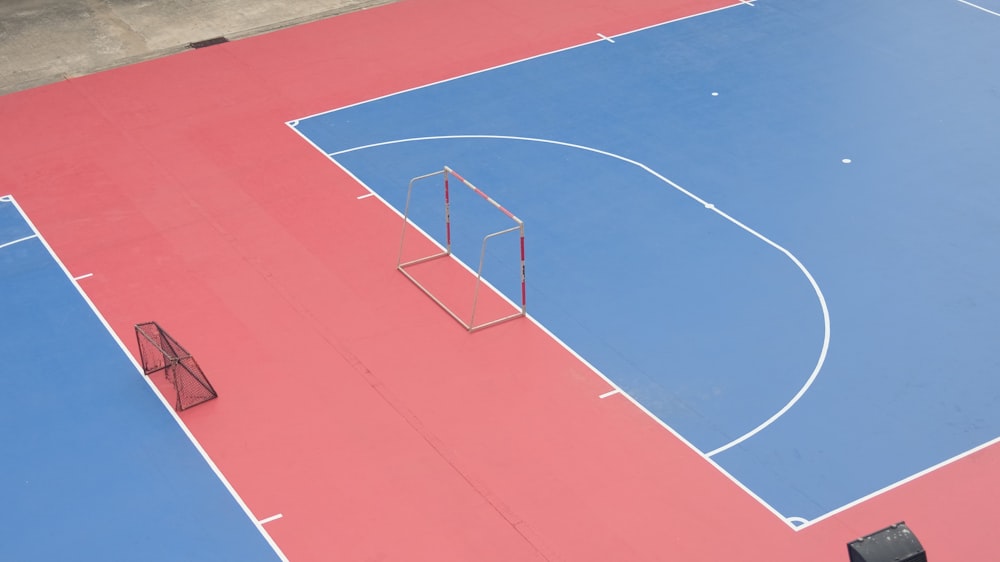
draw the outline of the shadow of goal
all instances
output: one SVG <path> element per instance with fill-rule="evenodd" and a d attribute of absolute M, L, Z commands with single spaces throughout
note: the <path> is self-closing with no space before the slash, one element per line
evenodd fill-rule
<path fill-rule="evenodd" d="M 140 355 L 140 360 L 145 376 L 161 374 L 165 380 L 175 391 L 174 407 L 178 412 L 218 397 L 217 393 L 191 354 L 187 351 L 155 322 L 146 322 L 135 326 Z"/>

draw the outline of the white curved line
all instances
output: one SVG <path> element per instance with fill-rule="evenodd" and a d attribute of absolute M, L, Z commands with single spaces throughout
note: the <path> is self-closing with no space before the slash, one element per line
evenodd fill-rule
<path fill-rule="evenodd" d="M 442 135 L 438 136 L 415 137 L 375 143 L 327 153 L 330 158 L 343 154 L 377 147 L 410 142 L 433 140 L 488 139 L 526 141 L 574 148 L 610 157 L 634 165 L 666 183 L 675 189 L 783 254 L 792 261 L 805 276 L 814 290 L 821 308 L 824 324 L 824 334 L 822 348 L 815 367 L 805 383 L 784 407 L 756 427 L 734 440 L 707 453 L 703 453 L 707 457 L 711 457 L 743 442 L 762 431 L 786 413 L 797 403 L 813 384 L 820 372 L 827 356 L 830 339 L 830 316 L 825 298 L 817 282 L 801 261 L 785 248 L 736 219 L 642 163 L 623 156 L 602 150 L 577 144 L 547 139 L 505 135 Z"/>

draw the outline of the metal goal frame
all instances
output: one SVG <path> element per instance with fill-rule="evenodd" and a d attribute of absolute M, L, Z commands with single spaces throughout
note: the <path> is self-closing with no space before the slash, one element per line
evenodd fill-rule
<path fill-rule="evenodd" d="M 449 167 L 445 166 L 440 170 L 412 178 L 409 183 L 403 217 L 403 224 L 397 261 L 397 269 L 460 324 L 470 333 L 526 315 L 525 245 L 524 222 L 476 186 Z M 416 279 L 406 268 L 412 266 L 434 260 L 452 256 L 451 225 L 450 179 L 452 177 L 481 197 L 515 223 L 512 227 L 487 234 L 483 237 L 473 296 L 472 310 L 467 320 L 447 305 Z M 521 301 L 517 311 L 506 316 L 476 324 L 476 313 L 480 288 L 484 282 L 482 274 L 487 245 L 490 239 L 517 231 L 519 237 Z M 403 254 L 407 230 L 411 223 L 409 219 L 410 206 L 414 188 L 418 181 L 443 175 L 445 231 L 445 246 L 441 252 L 404 262 Z"/>

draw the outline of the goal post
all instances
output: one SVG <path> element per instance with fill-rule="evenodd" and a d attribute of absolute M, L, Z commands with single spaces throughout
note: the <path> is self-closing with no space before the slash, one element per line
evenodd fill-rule
<path fill-rule="evenodd" d="M 217 397 L 217 393 L 191 354 L 184 349 L 181 345 L 155 322 L 148 322 L 135 325 L 136 336 L 139 348 L 140 362 L 145 376 L 149 376 L 162 372 L 165 381 L 171 385 L 175 392 L 174 410 L 181 411 Z"/>
<path fill-rule="evenodd" d="M 524 222 L 479 188 L 449 167 L 445 166 L 440 170 L 412 178 L 409 183 L 403 217 L 403 224 L 397 262 L 397 269 L 468 331 L 472 332 L 527 315 L 526 314 L 525 243 Z M 512 221 L 512 226 L 486 234 L 482 239 L 478 266 L 475 271 L 475 283 L 473 291 L 471 311 L 467 319 L 447 305 L 406 269 L 409 267 L 446 257 L 452 256 L 452 200 L 450 190 L 451 178 L 458 180 L 459 184 L 472 191 Z M 477 323 L 476 316 L 481 286 L 486 282 L 483 277 L 483 271 L 488 243 L 496 237 L 517 233 L 519 253 L 520 304 L 512 303 L 517 310 L 509 315 Z M 410 213 L 414 189 L 417 183 L 439 176 L 443 178 L 444 223 L 445 242 L 440 252 L 405 261 L 403 259 L 407 230 L 411 226 Z"/>

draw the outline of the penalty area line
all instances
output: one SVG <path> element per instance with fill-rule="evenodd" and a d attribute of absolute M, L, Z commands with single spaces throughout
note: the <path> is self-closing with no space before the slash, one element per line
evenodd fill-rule
<path fill-rule="evenodd" d="M 956 0 L 959 2 L 982 11 L 996 16 L 1000 16 L 1000 13 L 999 13 L 965 0 Z"/>

